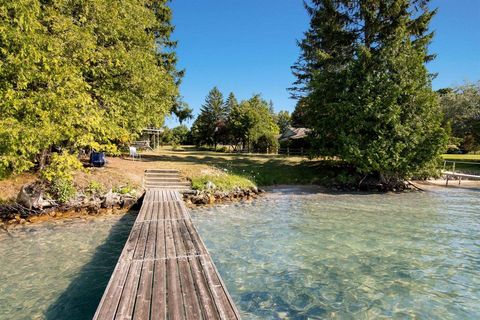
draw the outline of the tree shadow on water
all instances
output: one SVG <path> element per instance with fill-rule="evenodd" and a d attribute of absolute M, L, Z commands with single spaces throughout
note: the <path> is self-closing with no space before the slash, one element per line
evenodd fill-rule
<path fill-rule="evenodd" d="M 82 268 L 75 279 L 74 278 L 66 290 L 47 308 L 45 315 L 45 319 L 50 320 L 60 320 L 67 319 L 69 320 L 92 319 L 98 305 L 124 246 L 139 209 L 141 202 L 139 201 L 131 210 L 115 223 L 104 243 L 97 248 L 91 260 L 85 265 Z"/>

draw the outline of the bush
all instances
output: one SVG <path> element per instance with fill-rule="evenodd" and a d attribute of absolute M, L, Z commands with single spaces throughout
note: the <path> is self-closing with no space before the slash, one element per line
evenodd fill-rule
<path fill-rule="evenodd" d="M 269 135 L 261 135 L 256 142 L 255 141 L 253 146 L 256 152 L 265 153 L 274 153 L 278 152 L 279 144 L 278 140 L 275 135 L 271 134 L 267 134 Z"/>
<path fill-rule="evenodd" d="M 86 189 L 86 193 L 91 194 L 91 195 L 100 193 L 103 191 L 103 187 L 99 182 L 95 181 L 90 181 L 89 184 Z"/>
<path fill-rule="evenodd" d="M 65 203 L 75 195 L 76 191 L 73 182 L 73 173 L 77 170 L 83 169 L 82 165 L 75 155 L 72 155 L 65 151 L 61 153 L 53 153 L 50 164 L 41 172 L 42 178 L 46 181 L 49 186 L 49 192 L 55 199 L 61 203 Z"/>
<path fill-rule="evenodd" d="M 47 182 L 51 183 L 57 180 L 73 181 L 73 173 L 77 170 L 84 168 L 81 163 L 76 156 L 64 151 L 65 152 L 59 153 L 53 153 L 50 164 L 43 170 L 42 169 L 41 175 Z"/>
<path fill-rule="evenodd" d="M 225 153 L 229 152 L 229 150 L 227 146 L 220 146 L 215 149 L 216 152 Z"/>
<path fill-rule="evenodd" d="M 125 194 L 133 194 L 135 190 L 134 189 L 130 184 L 128 184 L 124 186 L 120 186 L 113 188 L 112 192 L 113 191 L 114 193 Z"/>
<path fill-rule="evenodd" d="M 176 140 L 172 140 L 171 143 L 172 150 L 175 151 L 179 149 L 179 145 L 177 141 Z"/>
<path fill-rule="evenodd" d="M 73 181 L 71 181 L 63 179 L 56 179 L 51 183 L 50 188 L 50 192 L 53 197 L 59 202 L 61 203 L 65 203 L 69 200 L 76 194 L 76 190 L 74 186 Z"/>

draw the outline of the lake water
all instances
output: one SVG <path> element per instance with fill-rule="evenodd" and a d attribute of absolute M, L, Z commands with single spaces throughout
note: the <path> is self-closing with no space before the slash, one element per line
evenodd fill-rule
<path fill-rule="evenodd" d="M 480 191 L 440 188 L 430 192 L 395 194 L 312 194 L 296 189 L 278 189 L 254 203 L 215 207 L 193 211 L 193 218 L 224 280 L 244 319 L 369 319 L 384 318 L 407 319 L 480 319 Z M 133 222 L 134 215 L 92 220 L 42 225 L 0 234 L 0 319 L 91 319 Z"/>

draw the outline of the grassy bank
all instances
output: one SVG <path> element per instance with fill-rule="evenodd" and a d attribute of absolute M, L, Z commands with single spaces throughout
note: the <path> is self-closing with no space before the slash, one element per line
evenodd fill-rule
<path fill-rule="evenodd" d="M 221 190 L 227 191 L 238 186 L 247 188 L 254 184 L 260 187 L 264 186 L 284 184 L 319 185 L 327 185 L 357 181 L 363 179 L 350 168 L 338 161 L 320 160 L 310 160 L 304 157 L 279 155 L 222 153 L 211 151 L 201 151 L 185 146 L 173 151 L 171 147 L 163 147 L 154 151 L 142 152 L 140 159 L 134 161 L 127 157 L 108 158 L 107 166 L 103 168 L 90 168 L 87 173 L 81 171 L 75 175 L 75 183 L 78 190 L 86 190 L 93 184 L 98 184 L 104 190 L 114 189 L 120 186 L 131 186 L 135 189 L 140 189 L 145 169 L 160 168 L 178 169 L 184 178 L 191 180 L 194 188 L 199 189 L 205 188 L 207 182 L 211 181 Z M 34 181 L 38 176 L 31 174 L 23 174 L 0 182 L 0 200 L 10 199 L 14 198 L 23 184 Z M 442 157 L 447 160 L 480 162 L 480 155 L 448 155 Z M 457 170 L 465 170 L 471 172 L 480 172 L 480 165 L 468 164 L 456 164 Z"/>
<path fill-rule="evenodd" d="M 480 154 L 446 154 L 442 155 L 442 158 L 446 160 L 468 161 L 475 161 L 480 162 Z"/>
<path fill-rule="evenodd" d="M 230 191 L 236 188 L 248 189 L 249 188 L 255 187 L 255 184 L 250 180 L 244 177 L 232 174 L 225 174 L 216 176 L 208 175 L 191 178 L 192 184 L 192 188 L 196 190 L 202 190 L 208 187 L 208 184 L 211 183 L 210 187 L 222 191 Z"/>
<path fill-rule="evenodd" d="M 455 161 L 455 170 L 461 172 L 476 174 L 480 174 L 480 154 L 445 154 L 441 156 L 444 160 L 451 161 Z M 445 168 L 448 170 L 453 170 L 453 162 L 447 162 Z"/>
<path fill-rule="evenodd" d="M 277 155 L 221 153 L 212 151 L 199 151 L 192 148 L 183 148 L 175 151 L 167 147 L 143 155 L 141 160 L 147 163 L 157 163 L 157 167 L 177 168 L 188 178 L 192 180 L 195 186 L 205 182 L 206 178 L 217 180 L 222 178 L 221 184 L 229 185 L 246 183 L 247 179 L 259 186 L 283 184 L 327 184 L 339 180 L 348 180 L 353 173 L 336 161 L 320 160 L 312 160 L 302 157 Z"/>

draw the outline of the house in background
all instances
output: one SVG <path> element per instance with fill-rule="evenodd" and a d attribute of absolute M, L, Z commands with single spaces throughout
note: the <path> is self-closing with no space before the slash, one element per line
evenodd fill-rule
<path fill-rule="evenodd" d="M 279 137 L 280 148 L 279 153 L 284 154 L 299 154 L 304 155 L 310 147 L 310 143 L 308 139 L 308 135 L 311 129 L 305 128 L 300 128 L 288 127 L 283 134 L 282 133 Z"/>

